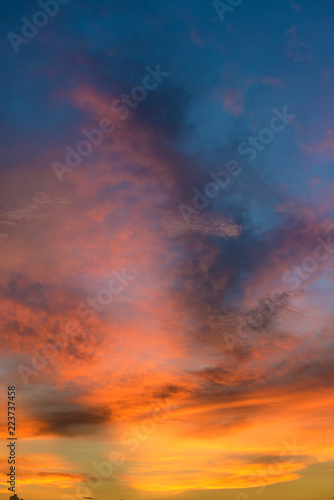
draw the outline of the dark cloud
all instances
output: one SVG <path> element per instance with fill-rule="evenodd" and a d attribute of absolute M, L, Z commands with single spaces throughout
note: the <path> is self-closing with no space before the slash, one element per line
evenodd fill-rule
<path fill-rule="evenodd" d="M 219 366 L 218 367 L 208 368 L 207 369 L 194 372 L 193 373 L 203 379 L 218 385 L 227 385 L 227 384 L 230 380 L 230 375 L 231 375 L 229 371 Z"/>
<path fill-rule="evenodd" d="M 279 314 L 289 306 L 289 294 L 285 292 L 278 293 L 273 296 L 259 300 L 256 306 L 243 315 L 243 318 L 247 326 L 251 337 L 253 332 L 255 334 L 265 334 L 267 335 L 275 333 L 277 329 Z M 253 341 L 257 341 L 255 337 Z"/>
<path fill-rule="evenodd" d="M 69 402 L 58 407 L 48 407 L 40 414 L 36 415 L 39 427 L 38 431 L 47 434 L 53 434 L 68 437 L 88 435 L 94 433 L 101 425 L 110 421 L 111 417 L 111 411 L 104 406 L 88 407 L 77 404 L 72 404 Z"/>
<path fill-rule="evenodd" d="M 187 390 L 185 388 L 181 386 L 165 384 L 161 389 L 155 393 L 155 397 L 163 399 L 168 398 L 176 394 L 182 393 Z"/>
<path fill-rule="evenodd" d="M 16 273 L 11 276 L 5 287 L 2 291 L 4 297 L 16 302 L 29 306 L 31 309 L 47 311 L 49 309 L 50 299 L 52 295 L 53 287 L 50 285 L 36 281 L 32 282 L 28 277 L 22 274 Z"/>

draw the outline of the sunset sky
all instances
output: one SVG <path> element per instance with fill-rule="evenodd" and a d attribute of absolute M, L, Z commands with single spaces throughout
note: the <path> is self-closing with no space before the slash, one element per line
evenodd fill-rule
<path fill-rule="evenodd" d="M 267 0 L 216 2 L 205 0 L 58 0 L 2 0 L 1 5 L 1 123 L 0 244 L 1 348 L 0 352 L 2 455 L 0 499 L 8 500 L 7 477 L 7 387 L 16 385 L 17 427 L 17 495 L 24 500 L 73 500 L 90 497 L 102 500 L 326 500 L 334 497 L 334 370 L 333 303 L 334 281 L 334 202 L 333 39 L 334 3 L 327 0 Z"/>

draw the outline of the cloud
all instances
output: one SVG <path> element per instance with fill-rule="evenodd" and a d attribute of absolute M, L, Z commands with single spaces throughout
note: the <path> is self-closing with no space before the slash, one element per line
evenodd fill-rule
<path fill-rule="evenodd" d="M 240 116 L 244 111 L 243 99 L 244 97 L 244 91 L 240 92 L 235 89 L 225 89 L 223 95 L 223 104 L 225 109 L 230 113 L 236 116 Z"/>
<path fill-rule="evenodd" d="M 112 410 L 107 404 L 103 403 L 92 406 L 79 400 L 80 389 L 72 389 L 70 395 L 65 395 L 60 391 L 52 390 L 54 391 L 47 390 L 46 386 L 42 386 L 37 391 L 32 387 L 29 392 L 29 397 L 32 402 L 30 409 L 30 422 L 34 430 L 34 435 L 55 436 L 59 437 L 82 436 L 90 435 L 101 429 L 101 427 L 112 420 Z"/>
<path fill-rule="evenodd" d="M 282 87 L 284 86 L 279 78 L 265 77 L 261 80 L 264 85 L 271 85 L 275 86 Z"/>
<path fill-rule="evenodd" d="M 19 221 L 25 220 L 25 221 L 34 219 L 41 220 L 47 217 L 47 210 L 50 206 L 55 205 L 62 205 L 66 202 L 63 200 L 54 201 L 49 195 L 43 192 L 37 192 L 31 201 L 25 205 L 21 204 L 22 206 L 18 208 L 7 208 L 1 211 L 0 212 L 0 224 L 8 226 L 13 226 Z"/>
<path fill-rule="evenodd" d="M 170 210 L 163 218 L 164 226 L 169 236 L 176 236 L 184 234 L 196 233 L 205 236 L 218 236 L 226 239 L 231 238 L 239 238 L 243 230 L 242 226 L 238 225 L 230 219 L 218 214 L 203 213 L 199 215 L 191 215 L 189 224 L 183 220 L 180 214 Z"/>
<path fill-rule="evenodd" d="M 295 11 L 299 12 L 303 12 L 303 8 L 302 7 L 291 0 L 289 2 L 291 6 Z"/>
<path fill-rule="evenodd" d="M 49 409 L 41 415 L 36 415 L 37 422 L 39 422 L 39 432 L 45 435 L 51 434 L 61 436 L 76 436 L 91 435 L 94 430 L 94 426 L 99 427 L 110 420 L 111 411 L 103 406 L 91 408 L 81 407 L 78 405 L 65 404 L 62 409 L 60 408 Z"/>
<path fill-rule="evenodd" d="M 319 144 L 311 146 L 312 145 L 303 144 L 302 148 L 311 153 L 315 153 L 318 154 L 322 152 L 332 152 L 334 149 L 334 131 L 331 129 L 327 129 L 325 132 L 325 137 Z"/>

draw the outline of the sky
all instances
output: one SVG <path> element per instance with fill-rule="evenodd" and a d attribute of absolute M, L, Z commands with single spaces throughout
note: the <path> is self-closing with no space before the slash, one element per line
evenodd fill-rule
<path fill-rule="evenodd" d="M 0 346 L 2 467 L 0 497 L 7 500 L 15 491 L 8 491 L 7 387 L 15 387 L 16 425 L 15 493 L 24 500 L 73 500 L 92 497 L 102 500 L 282 500 L 327 500 L 334 496 L 333 390 L 334 250 L 334 129 L 332 108 L 334 4 L 326 0 L 183 1 L 133 0 L 2 0 L 1 37 L 0 292 L 2 304 Z"/>

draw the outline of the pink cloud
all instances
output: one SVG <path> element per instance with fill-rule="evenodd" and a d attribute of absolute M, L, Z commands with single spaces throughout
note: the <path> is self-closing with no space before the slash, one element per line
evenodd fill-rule
<path fill-rule="evenodd" d="M 284 86 L 280 80 L 279 78 L 264 77 L 262 80 L 262 83 L 266 85 L 270 85 L 282 87 Z"/>
<path fill-rule="evenodd" d="M 240 92 L 235 89 L 231 88 L 223 91 L 223 104 L 225 109 L 230 113 L 236 116 L 238 116 L 242 114 L 244 110 L 243 101 L 243 92 Z"/>

